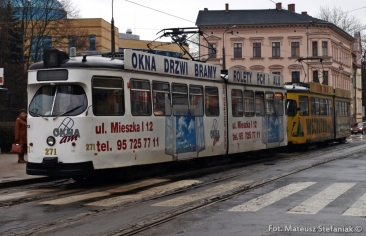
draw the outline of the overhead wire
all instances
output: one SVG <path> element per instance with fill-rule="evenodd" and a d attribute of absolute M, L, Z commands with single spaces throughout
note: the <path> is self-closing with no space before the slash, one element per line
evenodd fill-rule
<path fill-rule="evenodd" d="M 144 5 L 133 2 L 129 0 L 126 0 L 126 1 L 140 6 L 148 9 L 156 11 L 160 13 L 168 15 L 179 19 L 187 21 L 192 23 L 196 23 L 195 22 L 185 19 L 181 17 L 176 16 L 162 11 L 149 7 Z"/>

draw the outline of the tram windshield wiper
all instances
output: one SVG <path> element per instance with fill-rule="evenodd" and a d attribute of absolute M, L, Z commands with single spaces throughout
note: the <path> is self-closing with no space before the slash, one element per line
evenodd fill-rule
<path fill-rule="evenodd" d="M 38 112 L 38 108 L 35 113 L 32 109 L 29 113 L 33 116 L 40 117 L 41 117 L 45 119 L 46 120 L 48 120 L 48 118 L 41 115 L 36 112 Z"/>
<path fill-rule="evenodd" d="M 65 115 L 76 110 L 81 107 L 83 106 L 81 105 L 78 106 L 73 108 L 63 113 L 58 115 L 58 116 L 54 117 L 53 120 L 57 119 L 60 115 L 61 116 Z"/>

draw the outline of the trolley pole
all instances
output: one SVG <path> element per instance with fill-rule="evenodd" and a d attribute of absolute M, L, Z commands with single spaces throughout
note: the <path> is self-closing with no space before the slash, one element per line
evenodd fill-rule
<path fill-rule="evenodd" d="M 112 0 L 112 12 L 111 27 L 111 48 L 112 58 L 114 58 L 115 48 L 115 36 L 114 27 L 115 29 L 114 24 L 113 9 L 113 4 L 114 0 Z"/>
<path fill-rule="evenodd" d="M 223 33 L 223 45 L 222 49 L 223 65 L 223 70 L 226 70 L 226 61 L 225 46 L 225 34 L 228 30 L 236 27 L 236 25 L 233 25 L 233 26 L 226 28 L 226 29 Z"/>

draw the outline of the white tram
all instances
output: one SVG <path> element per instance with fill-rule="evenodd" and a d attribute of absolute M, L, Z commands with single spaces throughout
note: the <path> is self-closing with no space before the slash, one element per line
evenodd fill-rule
<path fill-rule="evenodd" d="M 283 100 L 284 96 L 283 81 L 281 76 L 235 70 L 230 69 L 227 78 L 221 77 L 219 66 L 168 57 L 131 50 L 125 50 L 123 60 L 94 56 L 75 57 L 58 50 L 49 50 L 44 52 L 44 62 L 34 64 L 29 68 L 28 77 L 28 159 L 26 171 L 29 175 L 72 176 L 91 174 L 98 170 L 167 162 L 210 156 L 217 156 L 287 145 L 286 130 L 286 119 Z"/>

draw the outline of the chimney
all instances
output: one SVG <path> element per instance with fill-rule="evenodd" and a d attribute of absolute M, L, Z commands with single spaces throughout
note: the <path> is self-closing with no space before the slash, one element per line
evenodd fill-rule
<path fill-rule="evenodd" d="M 226 2 L 225 7 L 226 12 L 229 11 L 229 4 L 227 3 Z"/>
<path fill-rule="evenodd" d="M 305 11 L 301 13 L 303 16 L 308 16 L 307 12 Z"/>
<path fill-rule="evenodd" d="M 208 11 L 208 8 L 204 8 L 204 11 Z"/>
<path fill-rule="evenodd" d="M 295 4 L 288 4 L 288 11 L 295 12 Z"/>
<path fill-rule="evenodd" d="M 282 8 L 282 3 L 280 2 L 278 3 L 276 3 L 276 8 L 277 10 L 281 10 Z"/>

